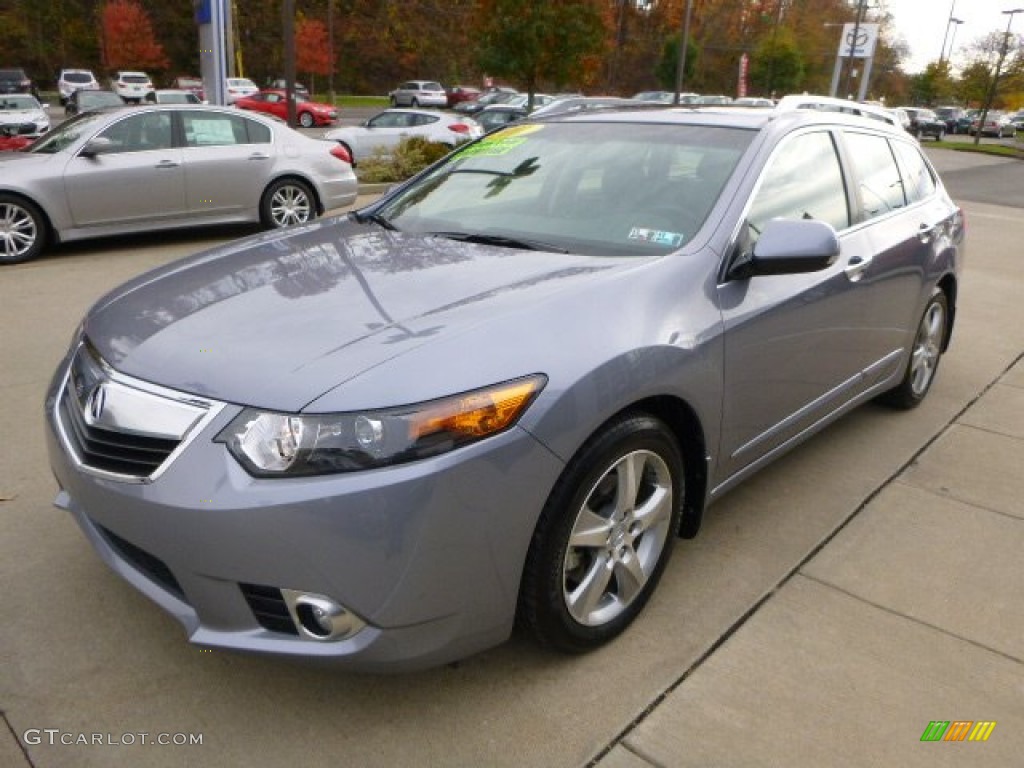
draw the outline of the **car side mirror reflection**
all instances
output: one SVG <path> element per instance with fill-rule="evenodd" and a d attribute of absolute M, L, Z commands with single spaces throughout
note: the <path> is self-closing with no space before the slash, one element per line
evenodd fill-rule
<path fill-rule="evenodd" d="M 756 276 L 795 274 L 819 271 L 834 264 L 840 253 L 840 246 L 835 229 L 828 223 L 811 219 L 774 219 L 769 222 L 759 236 L 752 250 L 742 253 L 733 263 L 728 272 L 729 279 L 740 280 Z"/>

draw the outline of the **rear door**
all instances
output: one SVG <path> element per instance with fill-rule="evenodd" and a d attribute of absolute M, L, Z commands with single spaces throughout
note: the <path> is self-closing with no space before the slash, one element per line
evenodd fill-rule
<path fill-rule="evenodd" d="M 274 166 L 275 151 L 270 128 L 255 120 L 236 113 L 200 110 L 181 112 L 184 139 L 185 189 L 188 211 L 196 216 L 241 216 L 256 218 L 260 198 L 271 177 Z"/>
<path fill-rule="evenodd" d="M 942 233 L 951 221 L 953 210 L 944 197 L 938 194 L 935 178 L 916 143 L 847 128 L 842 135 L 855 179 L 866 232 L 870 239 L 871 260 L 864 264 L 859 277 L 867 309 L 864 342 L 869 359 L 877 361 L 873 383 L 894 374 L 903 363 L 902 353 L 916 327 L 933 277 L 926 273 L 927 266 L 934 263 L 933 250 L 942 241 Z"/>

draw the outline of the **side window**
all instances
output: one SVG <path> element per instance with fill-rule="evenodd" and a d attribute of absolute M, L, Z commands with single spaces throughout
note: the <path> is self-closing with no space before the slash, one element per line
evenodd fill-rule
<path fill-rule="evenodd" d="M 846 132 L 845 138 L 859 183 L 860 195 L 866 218 L 872 218 L 906 206 L 906 201 L 902 179 L 888 141 L 884 136 L 851 132 Z"/>
<path fill-rule="evenodd" d="M 432 115 L 421 114 L 413 116 L 413 125 L 418 126 L 422 126 L 431 124 L 437 122 L 439 118 Z"/>
<path fill-rule="evenodd" d="M 896 151 L 906 181 L 905 186 L 906 195 L 910 204 L 927 198 L 936 191 L 935 180 L 919 149 L 911 144 L 901 141 L 894 141 L 892 144 Z"/>
<path fill-rule="evenodd" d="M 268 143 L 270 139 L 270 130 L 261 124 L 238 115 L 233 115 L 205 112 L 187 112 L 182 114 L 186 143 L 187 147 L 220 146 L 255 143 Z"/>
<path fill-rule="evenodd" d="M 248 136 L 248 143 L 254 144 L 271 143 L 272 139 L 272 133 L 270 128 L 263 124 L 255 121 L 246 119 L 244 122 L 247 128 Z"/>
<path fill-rule="evenodd" d="M 167 112 L 149 112 L 144 114 L 134 115 L 118 122 L 106 129 L 100 136 L 111 141 L 111 146 L 107 153 L 109 154 L 168 149 L 173 146 L 173 137 L 171 125 L 171 114 Z"/>
<path fill-rule="evenodd" d="M 796 136 L 785 143 L 774 155 L 763 173 L 761 184 L 754 198 L 748 216 L 749 234 L 753 242 L 771 218 L 816 219 L 831 224 L 838 232 L 850 226 L 849 207 L 840 164 L 832 138 L 828 132 L 821 131 Z"/>

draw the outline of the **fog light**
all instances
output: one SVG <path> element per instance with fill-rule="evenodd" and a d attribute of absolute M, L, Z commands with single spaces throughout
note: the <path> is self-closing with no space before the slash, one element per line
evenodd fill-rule
<path fill-rule="evenodd" d="M 289 612 L 299 631 L 301 636 L 318 641 L 332 641 L 345 639 L 354 635 L 365 626 L 365 622 L 332 599 L 322 595 L 292 590 L 282 589 L 281 592 L 287 605 Z"/>

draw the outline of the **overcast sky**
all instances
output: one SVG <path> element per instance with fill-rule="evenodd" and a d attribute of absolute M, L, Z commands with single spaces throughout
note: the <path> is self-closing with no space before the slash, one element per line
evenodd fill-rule
<path fill-rule="evenodd" d="M 955 68 L 963 64 L 962 50 L 967 45 L 993 31 L 1005 31 L 1009 17 L 1000 13 L 1005 10 L 1024 9 L 1024 0 L 886 0 L 887 6 L 894 17 L 897 34 L 903 37 L 911 48 L 911 56 L 906 65 L 907 72 L 920 72 L 929 62 L 938 60 L 950 15 L 963 21 L 961 25 L 949 25 L 949 37 L 947 41 L 947 57 L 951 38 L 953 49 L 951 60 Z M 1024 33 L 1024 12 L 1014 16 L 1011 31 L 1019 34 Z"/>

